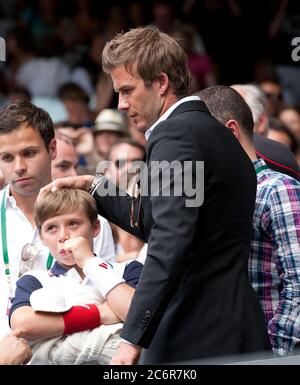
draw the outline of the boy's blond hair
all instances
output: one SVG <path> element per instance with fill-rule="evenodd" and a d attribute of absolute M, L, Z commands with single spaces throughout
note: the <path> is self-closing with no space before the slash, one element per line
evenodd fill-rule
<path fill-rule="evenodd" d="M 82 190 L 76 189 L 62 189 L 54 192 L 50 191 L 46 192 L 39 201 L 35 202 L 34 213 L 34 219 L 39 232 L 41 232 L 41 228 L 44 222 L 49 219 L 56 216 L 76 211 L 80 206 L 83 210 L 87 216 L 87 217 L 93 226 L 97 219 L 98 214 L 96 204 L 94 199 L 86 192 Z"/>

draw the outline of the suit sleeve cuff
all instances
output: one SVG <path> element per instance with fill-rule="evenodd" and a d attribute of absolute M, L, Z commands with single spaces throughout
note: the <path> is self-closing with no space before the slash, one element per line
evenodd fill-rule
<path fill-rule="evenodd" d="M 121 338 L 121 342 L 123 342 L 127 344 L 138 348 L 141 349 L 141 347 L 137 345 L 130 342 L 123 338 Z"/>

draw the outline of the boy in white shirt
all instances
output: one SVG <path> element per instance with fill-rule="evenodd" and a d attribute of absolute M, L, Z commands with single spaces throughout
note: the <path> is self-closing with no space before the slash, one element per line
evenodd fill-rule
<path fill-rule="evenodd" d="M 48 192 L 35 204 L 35 220 L 42 240 L 57 261 L 49 272 L 35 271 L 24 274 L 17 282 L 17 287 L 10 314 L 11 325 L 13 329 L 20 328 L 25 331 L 23 337 L 32 342 L 33 358 L 31 363 L 46 364 L 77 364 L 93 362 L 104 364 L 109 362 L 120 341 L 119 333 L 128 311 L 143 265 L 137 261 L 111 265 L 93 254 L 93 238 L 99 234 L 100 228 L 95 201 L 88 193 L 80 190 L 63 189 L 55 192 Z M 78 274 L 78 279 L 75 278 L 74 269 Z M 40 340 L 46 340 L 44 345 Z"/>
<path fill-rule="evenodd" d="M 48 113 L 42 109 L 28 102 L 15 102 L 0 109 L 0 168 L 7 186 L 0 193 L 1 218 L 0 227 L 0 338 L 9 333 L 8 320 L 7 316 L 15 288 L 15 283 L 19 276 L 20 270 L 21 251 L 24 245 L 28 243 L 35 244 L 39 251 L 33 262 L 32 269 L 37 270 L 46 270 L 52 267 L 52 259 L 49 255 L 49 251 L 41 242 L 34 222 L 33 213 L 34 204 L 40 189 L 51 181 L 51 161 L 56 157 L 56 141 L 54 137 L 54 130 L 53 123 Z M 109 262 L 115 258 L 114 245 L 110 227 L 106 219 L 100 217 L 102 230 L 98 237 L 94 239 L 94 250 L 97 255 Z"/>

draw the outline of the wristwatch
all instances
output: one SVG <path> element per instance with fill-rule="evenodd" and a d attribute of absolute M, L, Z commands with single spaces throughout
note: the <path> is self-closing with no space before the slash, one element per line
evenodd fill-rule
<path fill-rule="evenodd" d="M 96 172 L 95 176 L 91 184 L 89 191 L 90 194 L 93 195 L 95 191 L 96 191 L 103 179 L 105 175 L 104 173 Z"/>

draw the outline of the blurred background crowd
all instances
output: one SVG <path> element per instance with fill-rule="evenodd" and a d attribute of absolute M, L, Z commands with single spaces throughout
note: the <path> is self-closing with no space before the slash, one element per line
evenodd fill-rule
<path fill-rule="evenodd" d="M 216 83 L 228 85 L 234 83 L 257 82 L 263 85 L 271 99 L 280 99 L 289 104 L 299 104 L 300 97 L 299 76 L 299 62 L 293 61 L 291 55 L 292 49 L 291 40 L 300 34 L 300 2 L 296 0 L 268 0 L 264 1 L 226 0 L 189 0 L 181 1 L 147 0 L 143 1 L 117 0 L 67 0 L 63 2 L 56 0 L 0 0 L 0 36 L 6 39 L 7 60 L 0 65 L 0 96 L 2 103 L 7 98 L 55 98 L 63 103 L 67 110 L 55 108 L 54 117 L 56 121 L 65 116 L 74 124 L 87 126 L 92 125 L 94 116 L 103 109 L 117 106 L 117 100 L 107 76 L 101 72 L 101 51 L 106 41 L 110 40 L 117 32 L 144 25 L 150 24 L 169 34 L 179 38 L 189 57 L 189 64 L 193 77 L 193 92 Z M 74 99 L 76 94 L 77 102 L 76 108 L 69 105 L 70 95 Z M 277 114 L 278 105 L 272 113 Z M 70 86 L 62 89 L 65 84 Z"/>
<path fill-rule="evenodd" d="M 269 120 L 268 136 L 289 146 L 300 165 L 300 62 L 292 59 L 292 39 L 300 35 L 300 0 L 267 0 L 263 1 L 229 0 L 186 0 L 182 1 L 150 0 L 137 1 L 133 0 L 63 0 L 0 0 L 0 36 L 6 40 L 6 61 L 0 62 L 0 106 L 12 101 L 21 100 L 30 101 L 49 112 L 55 124 L 58 143 L 58 155 L 53 165 L 53 177 L 95 172 L 99 160 L 111 160 L 112 167 L 107 173 L 119 183 L 124 173 L 128 176 L 128 165 L 134 161 L 143 159 L 146 140 L 117 109 L 118 98 L 114 91 L 110 77 L 101 70 L 101 53 L 105 45 L 116 33 L 140 26 L 151 25 L 177 38 L 186 51 L 192 78 L 192 93 L 216 84 L 255 84 L 263 91 Z M 120 249 L 117 254 L 122 256 L 122 252 L 141 250 L 142 244 L 130 244 L 138 241 L 119 229 L 115 232 Z"/>

